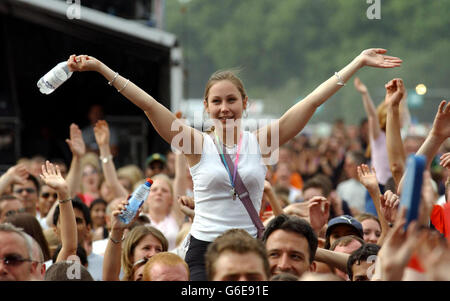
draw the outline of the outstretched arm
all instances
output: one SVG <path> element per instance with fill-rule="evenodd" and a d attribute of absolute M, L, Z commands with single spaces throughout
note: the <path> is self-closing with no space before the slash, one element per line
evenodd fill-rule
<path fill-rule="evenodd" d="M 348 81 L 355 72 L 364 66 L 368 66 L 382 68 L 390 68 L 397 67 L 401 65 L 402 60 L 396 57 L 383 55 L 388 51 L 384 49 L 373 48 L 365 50 L 348 64 L 348 65 L 338 72 L 338 76 L 332 76 L 318 87 L 304 99 L 299 102 L 289 109 L 274 125 L 274 123 L 257 131 L 258 140 L 260 145 L 265 146 L 270 145 L 266 142 L 271 140 L 271 131 L 272 127 L 279 126 L 279 147 L 297 135 L 304 127 L 313 115 L 316 109 L 341 88 L 344 83 Z M 271 150 L 275 150 L 271 143 Z"/>
<path fill-rule="evenodd" d="M 66 178 L 66 182 L 68 186 L 68 191 L 70 199 L 71 198 L 75 197 L 78 192 L 80 192 L 82 172 L 81 167 L 81 159 L 84 155 L 86 151 L 86 147 L 84 141 L 82 137 L 82 133 L 77 124 L 72 123 L 70 126 L 70 139 L 66 139 L 66 143 L 67 143 L 72 153 L 72 159 L 70 168 Z M 55 202 L 46 217 L 46 222 L 49 227 L 53 224 L 53 217 L 55 209 L 58 204 Z"/>
<path fill-rule="evenodd" d="M 180 205 L 178 201 L 178 196 L 184 196 L 186 193 L 187 184 L 186 177 L 187 179 L 186 168 L 186 162 L 184 157 L 180 154 L 175 153 L 175 175 L 173 185 L 174 190 L 173 197 L 174 199 L 172 204 L 171 213 L 177 222 L 180 227 L 184 222 L 185 214 L 181 209 Z"/>
<path fill-rule="evenodd" d="M 362 83 L 358 77 L 355 77 L 354 81 L 354 85 L 357 91 L 361 93 L 363 101 L 364 108 L 368 119 L 369 134 L 372 139 L 375 140 L 377 139 L 381 131 L 378 118 L 374 104 L 366 86 Z"/>
<path fill-rule="evenodd" d="M 203 137 L 201 133 L 193 128 L 186 125 L 179 121 L 174 114 L 139 87 L 132 82 L 116 73 L 103 63 L 95 58 L 90 56 L 84 55 L 77 56 L 71 55 L 68 61 L 68 66 L 71 71 L 95 71 L 103 75 L 108 82 L 113 86 L 124 96 L 141 109 L 142 109 L 158 133 L 167 143 L 172 144 L 173 140 L 179 147 L 183 146 L 182 151 L 187 157 L 191 166 L 199 161 L 200 156 L 198 151 L 202 149 Z M 192 137 L 194 141 L 194 145 L 190 144 Z M 195 149 L 197 154 L 193 153 Z"/>
<path fill-rule="evenodd" d="M 432 128 L 430 132 L 424 142 L 420 148 L 415 155 L 424 155 L 426 158 L 426 168 L 428 169 L 434 157 L 438 151 L 441 145 L 450 135 L 450 104 L 443 100 L 440 104 L 434 120 Z M 404 182 L 404 174 L 398 187 L 398 191 L 401 191 L 403 180 Z"/>
<path fill-rule="evenodd" d="M 406 157 L 403 146 L 401 135 L 400 104 L 406 92 L 402 79 L 393 79 L 385 85 L 386 89 L 386 93 L 385 102 L 387 106 L 386 136 L 386 144 L 390 169 L 397 188 L 399 184 L 404 172 L 406 161 Z"/>
<path fill-rule="evenodd" d="M 46 160 L 46 164 L 42 166 L 42 173 L 40 176 L 44 183 L 57 191 L 60 211 L 60 215 L 59 219 L 61 232 L 61 241 L 62 247 L 60 252 L 58 255 L 56 262 L 65 261 L 70 255 L 76 255 L 77 245 L 77 228 L 75 216 L 71 200 L 67 200 L 70 198 L 69 193 L 68 186 L 61 174 L 59 167 L 54 165 Z"/>
<path fill-rule="evenodd" d="M 94 128 L 94 132 L 95 138 L 99 148 L 100 154 L 100 158 L 102 162 L 103 171 L 106 181 L 113 192 L 115 198 L 122 197 L 127 197 L 128 193 L 119 181 L 117 175 L 111 152 L 109 139 L 110 135 L 108 124 L 105 120 L 99 120 L 96 124 Z"/>

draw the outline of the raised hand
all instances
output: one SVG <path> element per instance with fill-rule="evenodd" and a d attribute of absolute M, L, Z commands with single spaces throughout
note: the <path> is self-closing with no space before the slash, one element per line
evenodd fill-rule
<path fill-rule="evenodd" d="M 125 224 L 119 219 L 119 215 L 123 213 L 126 209 L 126 207 L 128 204 L 128 199 L 123 199 L 114 209 L 112 213 L 111 228 L 113 230 L 123 230 L 133 223 L 135 221 L 136 221 L 140 214 L 143 210 L 143 206 L 141 206 L 136 214 L 129 224 Z"/>
<path fill-rule="evenodd" d="M 448 152 L 446 153 L 440 157 L 440 164 L 441 166 L 450 170 L 450 152 Z"/>
<path fill-rule="evenodd" d="M 362 94 L 368 93 L 368 90 L 366 86 L 362 83 L 358 77 L 355 77 L 354 81 L 354 85 L 357 91 L 361 93 Z"/>
<path fill-rule="evenodd" d="M 318 234 L 325 224 L 327 224 L 330 213 L 330 204 L 326 198 L 318 196 L 312 198 L 308 201 L 309 213 L 309 217 L 310 223 L 313 228 Z"/>
<path fill-rule="evenodd" d="M 85 143 L 83 139 L 81 130 L 79 128 L 77 124 L 72 123 L 70 126 L 70 139 L 66 139 L 66 143 L 68 144 L 73 156 L 81 157 L 85 154 L 86 150 L 86 148 Z"/>
<path fill-rule="evenodd" d="M 440 104 L 436 115 L 434 120 L 433 125 L 431 132 L 432 135 L 445 139 L 449 137 L 450 137 L 450 104 L 448 104 L 444 99 Z"/>
<path fill-rule="evenodd" d="M 400 197 L 392 192 L 393 191 L 388 190 L 383 194 L 385 195 L 380 195 L 380 209 L 385 219 L 388 223 L 393 223 L 395 220 L 400 202 Z"/>
<path fill-rule="evenodd" d="M 40 174 L 40 178 L 42 179 L 45 184 L 54 189 L 58 192 L 60 199 L 64 199 L 68 194 L 68 187 L 67 183 L 63 177 L 62 178 L 61 172 L 59 166 L 54 165 L 48 161 L 46 161 L 45 165 L 42 165 L 42 174 Z"/>
<path fill-rule="evenodd" d="M 385 49 L 377 48 L 368 49 L 363 51 L 358 57 L 363 65 L 364 66 L 368 66 L 380 68 L 392 68 L 401 66 L 402 61 L 400 58 L 391 56 L 383 55 L 388 51 Z"/>
<path fill-rule="evenodd" d="M 5 175 L 8 179 L 8 182 L 11 183 L 24 184 L 29 174 L 24 164 L 18 164 L 9 168 L 5 174 Z"/>
<path fill-rule="evenodd" d="M 357 171 L 359 179 L 360 182 L 365 186 L 367 190 L 373 189 L 377 189 L 378 187 L 378 182 L 376 177 L 376 173 L 374 168 L 370 169 L 367 164 L 361 164 L 361 165 L 357 167 Z"/>
<path fill-rule="evenodd" d="M 403 83 L 402 79 L 398 78 L 396 78 L 390 81 L 385 85 L 386 91 L 385 101 L 387 105 L 393 106 L 397 106 L 401 103 L 400 102 L 404 97 L 406 93 L 406 90 Z"/>
<path fill-rule="evenodd" d="M 96 124 L 94 128 L 94 133 L 96 141 L 99 146 L 104 145 L 109 145 L 110 137 L 110 131 L 108 125 L 108 123 L 104 120 L 99 120 Z"/>
<path fill-rule="evenodd" d="M 192 197 L 184 196 L 179 196 L 177 200 L 179 204 L 180 208 L 180 209 L 184 214 L 192 219 L 193 219 L 195 215 L 195 210 L 194 212 L 195 207 L 195 203 L 193 198 Z"/>
<path fill-rule="evenodd" d="M 69 70 L 73 72 L 76 71 L 98 71 L 101 64 L 101 62 L 92 56 L 84 55 L 75 56 L 77 55 L 71 55 L 67 62 Z"/>

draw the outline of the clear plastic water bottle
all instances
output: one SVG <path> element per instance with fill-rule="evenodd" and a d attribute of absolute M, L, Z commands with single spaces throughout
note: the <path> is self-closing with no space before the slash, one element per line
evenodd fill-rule
<path fill-rule="evenodd" d="M 119 220 L 125 224 L 129 224 L 134 217 L 137 213 L 139 209 L 147 198 L 150 191 L 150 187 L 153 182 L 150 178 L 147 178 L 145 183 L 141 184 L 133 193 L 129 199 L 125 210 L 118 216 Z"/>
<path fill-rule="evenodd" d="M 37 85 L 40 90 L 40 92 L 47 95 L 51 93 L 55 90 L 69 78 L 70 78 L 73 72 L 69 71 L 69 69 L 66 62 L 61 62 L 52 69 L 40 79 L 37 83 Z"/>

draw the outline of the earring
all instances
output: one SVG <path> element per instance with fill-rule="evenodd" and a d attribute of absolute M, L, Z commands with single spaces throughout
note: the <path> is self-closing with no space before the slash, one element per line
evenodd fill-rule
<path fill-rule="evenodd" d="M 243 117 L 246 118 L 248 117 L 248 113 L 246 109 L 245 109 L 243 113 Z"/>

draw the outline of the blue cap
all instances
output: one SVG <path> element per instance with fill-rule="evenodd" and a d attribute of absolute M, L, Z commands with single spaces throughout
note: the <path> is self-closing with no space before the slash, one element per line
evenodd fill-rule
<path fill-rule="evenodd" d="M 339 225 L 348 225 L 354 228 L 361 238 L 363 238 L 363 228 L 361 223 L 351 216 L 347 215 L 342 215 L 332 219 L 328 222 L 328 226 L 326 232 L 326 238 L 327 236 L 328 238 L 331 233 L 332 229 Z"/>

